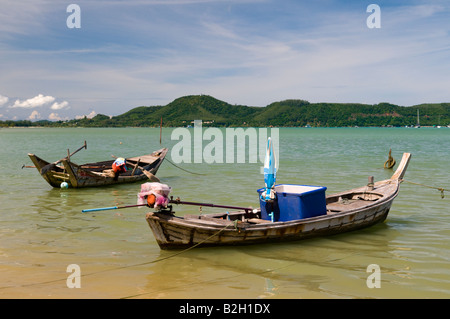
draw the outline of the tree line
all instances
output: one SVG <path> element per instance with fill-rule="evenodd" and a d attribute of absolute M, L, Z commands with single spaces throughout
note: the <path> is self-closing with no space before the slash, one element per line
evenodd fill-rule
<path fill-rule="evenodd" d="M 417 124 L 417 113 L 419 109 L 421 126 L 445 126 L 450 124 L 450 103 L 421 104 L 407 107 L 386 103 L 380 103 L 375 105 L 351 103 L 313 103 L 303 100 L 286 100 L 272 103 L 264 107 L 259 107 L 240 105 L 233 105 L 207 95 L 192 95 L 179 98 L 164 106 L 139 106 L 117 116 L 108 116 L 99 114 L 92 118 L 75 119 L 66 121 L 50 121 L 46 120 L 36 121 L 21 120 L 17 121 L 0 121 L 0 126 L 7 127 L 30 127 L 34 126 L 51 127 L 159 127 L 162 118 L 164 127 L 178 127 L 193 125 L 193 120 L 203 120 L 203 126 L 228 127 L 271 127 L 302 127 L 306 126 L 317 127 L 339 127 L 358 126 L 362 127 L 381 126 L 413 126 Z"/>

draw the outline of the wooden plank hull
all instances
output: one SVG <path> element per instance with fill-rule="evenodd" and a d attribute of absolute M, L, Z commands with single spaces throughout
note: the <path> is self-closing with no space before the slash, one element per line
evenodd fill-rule
<path fill-rule="evenodd" d="M 168 215 L 163 213 L 153 212 L 147 214 L 146 218 L 152 230 L 159 245 L 163 249 L 177 249 L 190 247 L 199 243 L 203 246 L 236 245 L 266 243 L 297 240 L 346 232 L 368 227 L 385 220 L 389 212 L 392 202 L 390 201 L 375 207 L 357 210 L 349 213 L 337 213 L 295 221 L 258 224 L 246 223 L 219 223 L 215 225 L 204 223 L 198 220 L 190 220 L 185 218 Z"/>
<path fill-rule="evenodd" d="M 90 163 L 79 165 L 67 160 L 62 160 L 61 165 L 55 166 L 41 175 L 52 187 L 59 188 L 62 182 L 67 182 L 71 188 L 95 187 L 116 184 L 130 183 L 148 180 L 148 176 L 144 172 L 144 170 L 154 175 L 156 174 L 166 155 L 168 150 L 165 147 L 151 154 L 127 158 L 127 162 L 131 164 L 139 163 L 139 168 L 133 170 L 130 166 L 127 172 L 119 175 L 116 180 L 110 173 L 114 160 L 109 160 L 100 162 Z M 51 164 L 33 154 L 28 155 L 40 173 L 44 166 Z"/>
<path fill-rule="evenodd" d="M 331 235 L 365 228 L 384 221 L 387 217 L 392 204 L 398 194 L 400 183 L 409 161 L 410 154 L 407 155 L 399 168 L 391 179 L 375 183 L 374 188 L 367 186 L 327 196 L 327 214 L 320 216 L 284 222 L 271 222 L 258 219 L 259 211 L 251 214 L 243 211 L 229 214 L 219 214 L 199 215 L 178 217 L 173 214 L 162 212 L 151 212 L 146 214 L 146 219 L 161 249 L 181 249 L 199 245 L 200 247 L 213 246 L 255 244 L 299 240 L 315 237 Z"/>

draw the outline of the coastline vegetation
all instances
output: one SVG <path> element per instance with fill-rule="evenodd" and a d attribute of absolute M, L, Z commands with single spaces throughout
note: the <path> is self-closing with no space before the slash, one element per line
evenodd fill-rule
<path fill-rule="evenodd" d="M 405 107 L 387 103 L 381 103 L 373 105 L 350 103 L 313 103 L 303 100 L 286 100 L 272 103 L 264 107 L 259 107 L 240 105 L 233 105 L 207 95 L 192 95 L 179 98 L 164 106 L 139 106 L 117 116 L 110 116 L 99 114 L 92 118 L 73 119 L 66 121 L 50 121 L 46 120 L 34 121 L 25 120 L 13 121 L 0 121 L 0 127 L 159 127 L 162 118 L 164 127 L 182 127 L 193 125 L 193 120 L 202 120 L 203 126 L 226 127 L 335 127 L 374 127 L 391 126 L 395 127 L 408 126 L 413 126 L 417 124 L 417 115 L 419 111 L 421 126 L 445 126 L 450 125 L 450 103 L 423 104 Z"/>

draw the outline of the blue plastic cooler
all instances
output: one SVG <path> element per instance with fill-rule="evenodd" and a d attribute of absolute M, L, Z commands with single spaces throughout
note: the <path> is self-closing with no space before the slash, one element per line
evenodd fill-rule
<path fill-rule="evenodd" d="M 299 185 L 282 184 L 274 186 L 277 198 L 272 204 L 267 202 L 263 199 L 261 199 L 261 194 L 266 190 L 263 188 L 258 190 L 260 200 L 261 218 L 267 220 L 271 220 L 269 213 L 274 212 L 274 221 L 289 221 L 318 216 L 326 214 L 326 199 L 325 192 L 327 188 L 320 186 Z"/>

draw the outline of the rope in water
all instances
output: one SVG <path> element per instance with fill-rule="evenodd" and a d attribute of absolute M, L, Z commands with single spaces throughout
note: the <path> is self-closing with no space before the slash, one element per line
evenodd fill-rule
<path fill-rule="evenodd" d="M 169 256 L 164 257 L 148 262 L 141 263 L 137 264 L 129 265 L 113 268 L 102 270 L 80 275 L 80 279 L 82 277 L 91 276 L 97 274 L 118 270 L 134 267 L 142 266 L 144 265 L 151 264 L 171 258 L 179 255 L 195 248 L 204 243 L 215 236 L 219 235 L 222 232 L 229 227 L 232 226 L 237 229 L 236 223 L 230 223 L 225 226 L 215 233 L 203 240 L 194 245 L 187 248 L 183 250 L 173 254 Z M 62 281 L 67 281 L 67 277 L 65 278 L 57 279 L 53 280 L 34 283 L 15 286 L 8 286 L 0 287 L 0 289 L 14 288 L 23 287 L 37 286 L 38 285 L 54 283 Z"/>
<path fill-rule="evenodd" d="M 435 189 L 441 192 L 441 198 L 444 198 L 444 193 L 445 191 L 449 192 L 450 190 L 445 189 L 443 188 L 431 186 L 419 183 L 409 181 L 405 180 L 401 180 L 404 182 L 406 182 L 408 183 L 425 187 L 433 189 Z"/>
<path fill-rule="evenodd" d="M 178 168 L 191 174 L 200 175 L 207 175 L 205 174 L 194 172 L 189 171 L 175 164 L 168 159 L 166 158 L 164 159 L 167 161 L 171 164 Z"/>
<path fill-rule="evenodd" d="M 276 268 L 271 268 L 259 271 L 244 272 L 240 274 L 234 274 L 227 276 L 200 281 L 191 282 L 183 285 L 179 285 L 171 287 L 163 288 L 156 291 L 150 291 L 144 292 L 137 294 L 119 298 L 122 299 L 129 299 L 146 295 L 151 294 L 165 290 L 169 290 L 178 289 L 185 287 L 191 287 L 198 284 L 206 284 L 225 280 L 230 279 L 234 279 L 240 277 L 251 275 L 257 275 L 262 276 L 266 274 L 270 274 L 280 270 L 294 266 L 298 266 L 299 260 Z M 321 263 L 326 264 L 331 264 L 337 261 L 340 261 L 352 256 L 361 255 L 360 253 L 351 253 L 343 257 L 330 259 L 326 260 Z M 265 279 L 270 279 L 269 277 Z"/>

